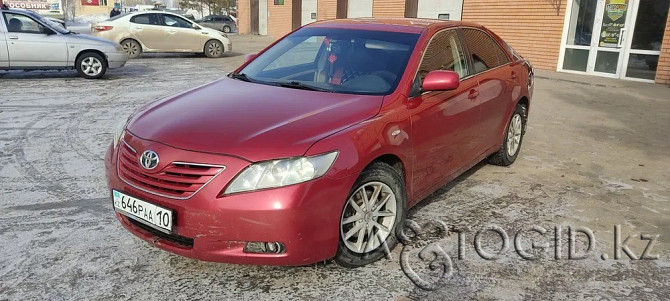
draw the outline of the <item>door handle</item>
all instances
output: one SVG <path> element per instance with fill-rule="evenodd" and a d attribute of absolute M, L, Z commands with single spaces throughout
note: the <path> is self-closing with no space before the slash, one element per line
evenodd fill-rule
<path fill-rule="evenodd" d="M 140 26 L 136 26 L 135 29 L 142 29 L 144 28 Z"/>
<path fill-rule="evenodd" d="M 471 89 L 468 96 L 468 99 L 474 100 L 479 94 L 479 91 L 475 90 L 476 89 Z"/>
<path fill-rule="evenodd" d="M 625 40 L 625 36 L 626 30 L 625 28 L 621 28 L 620 30 L 619 39 L 617 45 L 618 48 L 620 48 L 622 47 Z"/>
<path fill-rule="evenodd" d="M 10 34 L 9 39 L 15 40 L 18 40 L 18 36 L 12 35 L 11 36 Z"/>
<path fill-rule="evenodd" d="M 511 77 L 512 79 L 516 79 L 517 77 L 517 72 L 513 71 L 511 73 Z"/>

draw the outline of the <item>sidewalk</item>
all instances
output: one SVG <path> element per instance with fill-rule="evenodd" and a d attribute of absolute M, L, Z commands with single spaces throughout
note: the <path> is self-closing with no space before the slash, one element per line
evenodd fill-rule
<path fill-rule="evenodd" d="M 661 84 L 646 83 L 628 80 L 616 79 L 597 76 L 589 75 L 584 75 L 544 70 L 536 70 L 535 71 L 536 78 L 578 83 L 594 86 L 609 87 L 628 87 L 643 88 L 656 85 L 661 86 L 665 86 Z"/>

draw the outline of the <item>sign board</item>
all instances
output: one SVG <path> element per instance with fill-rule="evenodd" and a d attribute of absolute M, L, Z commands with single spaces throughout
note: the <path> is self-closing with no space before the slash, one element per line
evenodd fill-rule
<path fill-rule="evenodd" d="M 600 47 L 618 48 L 622 30 L 625 26 L 628 7 L 628 0 L 606 0 L 605 4 L 604 13 L 600 35 L 599 44 Z"/>
<path fill-rule="evenodd" d="M 61 0 L 33 0 L 29 1 L 3 1 L 9 8 L 24 9 L 32 10 L 41 14 L 62 14 L 61 5 Z"/>
<path fill-rule="evenodd" d="M 81 0 L 81 4 L 85 6 L 99 6 L 99 0 Z"/>

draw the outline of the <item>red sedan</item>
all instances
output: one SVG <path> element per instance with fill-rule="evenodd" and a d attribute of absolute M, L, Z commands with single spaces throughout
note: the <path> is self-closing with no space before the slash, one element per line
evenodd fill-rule
<path fill-rule="evenodd" d="M 343 266 L 356 267 L 376 261 L 397 244 L 396 232 L 412 206 L 482 160 L 499 165 L 510 165 L 517 159 L 525 128 L 533 86 L 533 67 L 493 33 L 479 25 L 461 22 L 417 19 L 354 19 L 317 22 L 296 30 L 250 58 L 229 76 L 143 107 L 121 124 L 106 156 L 106 173 L 116 215 L 123 226 L 135 235 L 160 248 L 184 256 L 208 261 L 271 265 L 302 265 L 333 258 Z"/>

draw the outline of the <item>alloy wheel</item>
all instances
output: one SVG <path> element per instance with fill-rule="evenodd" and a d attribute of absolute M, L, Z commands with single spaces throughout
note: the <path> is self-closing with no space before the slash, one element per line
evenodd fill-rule
<path fill-rule="evenodd" d="M 84 74 L 88 75 L 89 76 L 94 76 L 98 75 L 102 71 L 103 67 L 102 63 L 96 58 L 94 57 L 87 57 L 82 60 L 81 64 L 81 68 Z"/>
<path fill-rule="evenodd" d="M 509 156 L 514 156 L 518 150 L 520 144 L 522 132 L 522 119 L 519 114 L 515 114 L 512 118 L 508 129 L 507 136 L 507 152 Z"/>
<path fill-rule="evenodd" d="M 340 231 L 342 240 L 347 248 L 352 252 L 360 254 L 370 252 L 376 249 L 384 243 L 391 233 L 395 225 L 397 209 L 396 204 L 396 197 L 391 188 L 386 184 L 379 182 L 369 182 L 359 187 L 351 196 L 347 201 L 342 216 L 340 226 Z"/>
<path fill-rule="evenodd" d="M 127 42 L 123 44 L 123 48 L 129 57 L 133 57 L 137 54 L 139 50 L 137 44 L 131 41 L 127 41 Z"/>
<path fill-rule="evenodd" d="M 222 51 L 220 43 L 212 42 L 208 44 L 207 50 L 210 55 L 210 57 L 218 57 L 220 56 Z"/>

